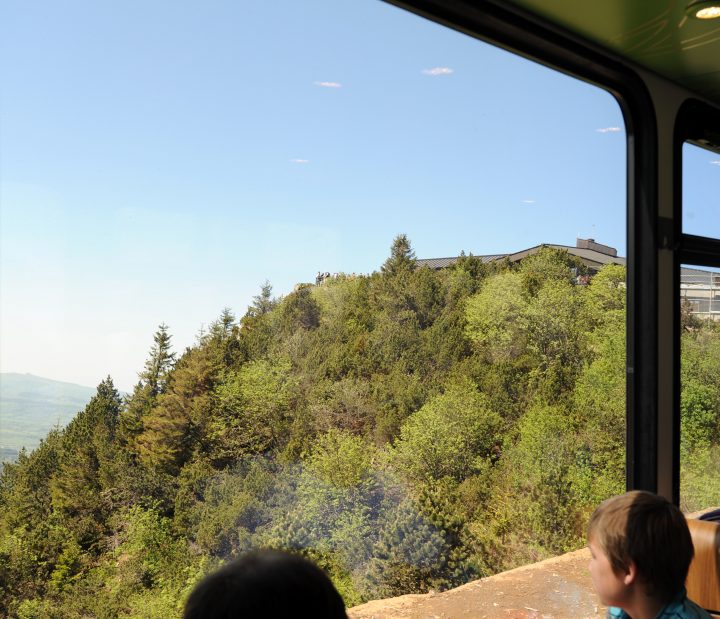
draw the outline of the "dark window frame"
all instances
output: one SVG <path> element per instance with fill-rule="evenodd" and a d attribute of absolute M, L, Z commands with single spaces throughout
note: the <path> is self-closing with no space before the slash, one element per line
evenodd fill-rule
<path fill-rule="evenodd" d="M 675 194 L 674 199 L 676 228 L 675 233 L 678 240 L 678 259 L 684 264 L 713 267 L 720 267 L 720 239 L 684 233 L 682 229 L 683 206 L 682 201 L 682 182 L 683 145 L 687 142 L 720 154 L 720 111 L 698 100 L 690 99 L 683 103 L 676 118 L 674 137 L 674 162 Z"/>

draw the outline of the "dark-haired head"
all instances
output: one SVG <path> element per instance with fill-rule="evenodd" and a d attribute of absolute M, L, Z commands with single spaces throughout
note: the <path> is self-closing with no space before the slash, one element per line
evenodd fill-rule
<path fill-rule="evenodd" d="M 343 600 L 326 574 L 311 562 L 299 556 L 279 551 L 261 551 L 248 554 L 226 565 L 206 578 L 197 585 L 187 600 L 183 619 L 270 619 L 293 616 L 310 616 L 320 619 L 347 619 Z"/>

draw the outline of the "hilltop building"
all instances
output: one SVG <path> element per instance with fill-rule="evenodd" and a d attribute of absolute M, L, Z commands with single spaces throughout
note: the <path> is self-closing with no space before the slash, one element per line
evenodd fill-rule
<path fill-rule="evenodd" d="M 720 273 L 695 268 L 681 267 L 680 295 L 682 300 L 690 304 L 691 312 L 701 318 L 720 320 Z M 551 244 L 542 244 L 512 253 L 475 256 L 485 263 L 506 259 L 513 263 L 537 252 L 544 247 L 567 251 L 571 255 L 578 257 L 588 269 L 591 276 L 607 263 L 626 265 L 626 258 L 618 256 L 615 248 L 599 243 L 592 239 L 577 238 L 575 246 Z M 458 256 L 442 258 L 420 259 L 416 261 L 417 266 L 438 269 L 447 268 L 458 260 Z"/>
<path fill-rule="evenodd" d="M 585 239 L 577 238 L 575 246 L 571 246 L 552 244 L 542 244 L 513 253 L 475 256 L 485 263 L 506 259 L 513 263 L 521 260 L 528 256 L 536 253 L 545 247 L 566 251 L 570 254 L 579 258 L 587 267 L 590 274 L 594 274 L 603 266 L 610 263 L 622 265 L 626 265 L 626 258 L 618 256 L 615 248 L 598 243 L 593 239 Z M 415 262 L 419 268 L 423 266 L 434 269 L 440 269 L 448 267 L 457 261 L 459 257 L 450 257 L 446 258 L 419 259 Z"/>

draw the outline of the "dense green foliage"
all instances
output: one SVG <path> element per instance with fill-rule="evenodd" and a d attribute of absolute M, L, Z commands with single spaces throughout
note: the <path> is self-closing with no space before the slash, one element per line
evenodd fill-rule
<path fill-rule="evenodd" d="M 442 272 L 417 267 L 408 239 L 400 235 L 381 271 L 368 276 L 331 278 L 316 286 L 300 286 L 284 299 L 273 299 L 267 282 L 239 323 L 228 310 L 177 359 L 171 352 L 168 328 L 161 325 L 134 393 L 121 400 L 109 378 L 98 387 L 96 395 L 64 430 L 51 432 L 36 450 L 3 467 L 0 481 L 0 614 L 19 617 L 176 617 L 188 592 L 203 573 L 252 547 L 283 547 L 303 552 L 329 571 L 349 606 L 371 598 L 452 587 L 478 577 L 582 546 L 587 516 L 602 498 L 624 490 L 625 314 L 624 268 L 608 265 L 586 285 L 575 285 L 583 266 L 566 253 L 545 249 L 516 265 L 487 265 L 469 255 Z M 716 472 L 720 463 L 720 331 L 711 324 L 691 324 L 683 335 L 683 499 L 688 509 L 720 501 Z"/>

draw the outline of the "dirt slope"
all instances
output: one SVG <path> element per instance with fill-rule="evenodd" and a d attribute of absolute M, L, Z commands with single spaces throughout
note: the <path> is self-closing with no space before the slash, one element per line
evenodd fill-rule
<path fill-rule="evenodd" d="M 373 601 L 348 610 L 349 619 L 452 619 L 456 618 L 499 619 L 576 619 L 604 617 L 605 608 L 600 605 L 592 587 L 587 567 L 590 556 L 587 548 L 564 555 L 478 580 L 446 592 L 404 596 L 390 599 Z"/>

